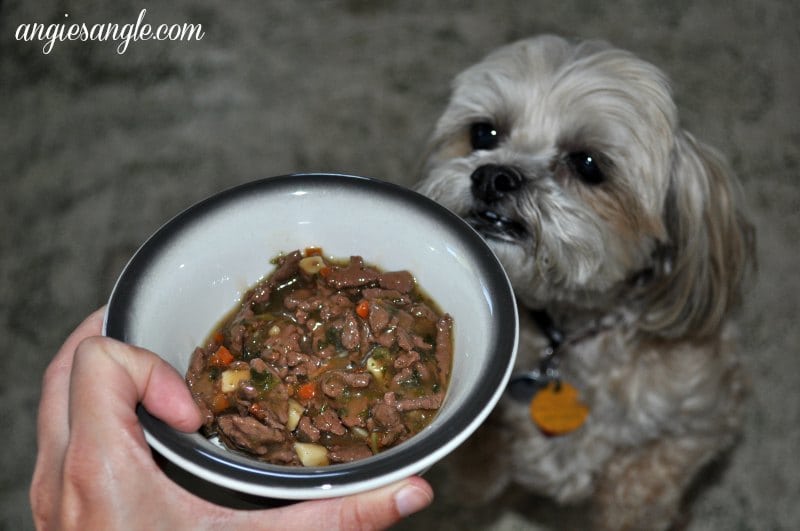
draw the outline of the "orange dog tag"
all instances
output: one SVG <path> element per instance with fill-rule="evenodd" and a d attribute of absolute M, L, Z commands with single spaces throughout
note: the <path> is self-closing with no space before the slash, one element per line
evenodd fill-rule
<path fill-rule="evenodd" d="M 545 435 L 554 436 L 562 435 L 575 430 L 582 426 L 588 416 L 589 408 L 580 401 L 578 390 L 573 386 L 565 382 L 557 382 L 553 381 L 536 393 L 530 402 L 530 415 L 534 422 Z"/>

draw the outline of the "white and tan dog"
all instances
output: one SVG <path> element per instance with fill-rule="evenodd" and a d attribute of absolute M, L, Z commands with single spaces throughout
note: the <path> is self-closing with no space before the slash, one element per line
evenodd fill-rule
<path fill-rule="evenodd" d="M 657 68 L 629 53 L 598 42 L 571 42 L 555 36 L 543 36 L 502 47 L 457 77 L 450 102 L 435 129 L 418 189 L 462 216 L 485 237 L 507 270 L 519 302 L 523 321 L 515 387 L 458 457 L 474 464 L 460 468 L 459 488 L 489 500 L 509 485 L 520 485 L 563 503 L 589 502 L 598 529 L 666 529 L 677 519 L 684 493 L 699 471 L 736 441 L 745 386 L 741 368 L 732 348 L 730 314 L 739 301 L 741 284 L 753 258 L 752 229 L 740 213 L 735 180 L 720 157 L 681 128 L 667 79 Z M 535 423 L 527 400 L 552 379 L 577 391 L 584 413 L 571 428 L 553 430 Z M 550 383 L 547 391 L 557 395 L 563 388 Z"/>

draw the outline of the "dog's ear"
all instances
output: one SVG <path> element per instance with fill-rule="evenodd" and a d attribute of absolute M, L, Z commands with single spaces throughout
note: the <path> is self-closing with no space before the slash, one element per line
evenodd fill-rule
<path fill-rule="evenodd" d="M 655 276 L 646 295 L 643 328 L 662 337 L 672 338 L 688 336 L 702 338 L 718 332 L 732 308 L 738 303 L 743 281 L 754 262 L 754 230 L 740 212 L 738 186 L 728 166 L 720 156 L 685 132 L 677 134 L 672 164 L 668 196 L 664 209 L 664 219 L 669 239 L 660 251 Z"/>

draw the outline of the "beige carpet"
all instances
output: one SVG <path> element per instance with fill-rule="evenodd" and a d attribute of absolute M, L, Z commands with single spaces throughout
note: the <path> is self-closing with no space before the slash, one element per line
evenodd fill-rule
<path fill-rule="evenodd" d="M 640 1 L 401 1 L 227 2 L 180 0 L 171 3 L 56 0 L 0 0 L 0 338 L 0 420 L 7 436 L 0 463 L 0 530 L 31 529 L 27 493 L 35 451 L 35 414 L 42 372 L 62 339 L 86 313 L 103 303 L 124 262 L 149 234 L 177 211 L 220 189 L 259 177 L 308 170 L 348 172 L 412 184 L 421 149 L 447 94 L 450 77 L 494 47 L 514 39 L 543 32 L 607 39 L 660 65 L 672 78 L 685 126 L 728 155 L 741 177 L 758 230 L 761 271 L 742 315 L 744 348 L 754 387 L 744 440 L 727 464 L 707 479 L 694 500 L 690 530 L 787 530 L 800 528 L 800 467 L 795 453 L 800 446 L 799 263 L 800 69 L 800 5 L 796 0 Z M 113 43 L 59 42 L 47 56 L 39 43 L 15 41 L 19 24 L 63 21 L 67 12 L 71 21 L 133 23 L 143 7 L 152 23 L 202 22 L 206 35 L 200 42 L 138 42 L 118 56 Z M 542 501 L 514 491 L 489 511 L 467 510 L 441 495 L 433 507 L 400 526 L 406 529 L 503 529 L 570 528 L 570 518 Z M 438 467 L 428 475 L 438 487 L 448 480 Z"/>

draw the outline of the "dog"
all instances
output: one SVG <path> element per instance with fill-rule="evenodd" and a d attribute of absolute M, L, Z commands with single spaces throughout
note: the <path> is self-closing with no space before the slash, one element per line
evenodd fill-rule
<path fill-rule="evenodd" d="M 631 53 L 597 41 L 574 41 L 546 34 L 504 46 L 455 77 L 450 101 L 434 128 L 416 189 L 461 216 L 484 238 L 503 265 L 515 291 L 521 319 L 519 354 L 508 390 L 487 422 L 454 456 L 459 494 L 473 501 L 492 500 L 513 484 L 566 505 L 589 506 L 593 529 L 666 529 L 684 517 L 684 496 L 700 471 L 726 453 L 738 440 L 748 383 L 735 350 L 734 314 L 754 265 L 754 231 L 743 212 L 738 184 L 723 157 L 682 129 L 668 79 L 658 68 Z"/>

